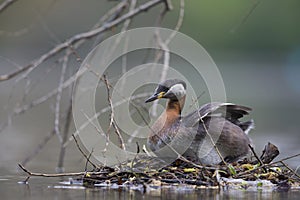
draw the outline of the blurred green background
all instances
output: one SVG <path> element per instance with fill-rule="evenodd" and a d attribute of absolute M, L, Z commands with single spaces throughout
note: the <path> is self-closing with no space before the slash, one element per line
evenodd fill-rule
<path fill-rule="evenodd" d="M 225 1 L 209 0 L 186 0 L 185 5 L 185 15 L 181 31 L 200 43 L 205 48 L 217 65 L 223 77 L 226 89 L 228 101 L 253 107 L 252 116 L 256 123 L 256 129 L 252 132 L 251 136 L 259 152 L 268 141 L 272 142 L 278 146 L 281 152 L 280 158 L 299 153 L 300 109 L 300 28 L 299 24 L 300 14 L 300 0 L 270 0 L 252 1 L 230 0 Z M 0 73 L 5 74 L 27 64 L 61 42 L 75 34 L 89 30 L 107 10 L 117 4 L 117 1 L 95 0 L 86 1 L 82 0 L 29 0 L 17 2 L 0 14 Z M 15 164 L 26 157 L 53 127 L 53 105 L 55 101 L 51 98 L 46 105 L 40 106 L 19 117 L 15 118 L 11 125 L 0 133 L 0 173 L 7 173 L 15 171 Z M 50 90 L 58 84 L 60 67 L 55 67 L 47 76 L 43 76 L 47 68 L 52 66 L 54 60 L 50 60 L 32 72 L 30 78 L 36 80 L 42 77 L 43 83 L 36 86 L 27 100 L 34 99 Z M 0 119 L 3 123 L 14 108 L 15 102 L 9 98 L 11 94 L 17 100 L 24 89 L 25 80 L 15 85 L 15 79 L 0 83 L 0 104 L 3 109 L 0 110 Z M 58 148 L 57 139 L 53 138 L 43 151 L 29 164 L 33 168 L 54 170 L 57 160 Z M 130 28 L 149 26 L 154 26 L 156 17 L 164 5 L 160 5 L 134 18 Z M 80 170 L 85 163 L 77 164 L 79 153 L 74 145 L 67 150 L 66 165 L 67 170 Z M 179 10 L 179 1 L 172 1 L 175 9 L 168 13 L 163 21 L 162 27 L 174 28 L 177 22 Z M 93 46 L 94 42 L 90 41 L 77 52 L 84 58 Z M 300 163 L 299 159 L 294 159 L 289 162 L 293 167 L 297 167 Z M 117 33 L 121 28 L 117 27 L 104 37 Z M 73 61 L 72 69 L 77 69 L 79 64 Z M 147 1 L 138 1 L 140 4 Z"/>

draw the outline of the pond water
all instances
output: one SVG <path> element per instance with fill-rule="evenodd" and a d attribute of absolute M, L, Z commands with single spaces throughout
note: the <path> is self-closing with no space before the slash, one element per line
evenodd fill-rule
<path fill-rule="evenodd" d="M 30 199 L 94 199 L 206 199 L 210 198 L 217 199 L 275 199 L 299 199 L 300 194 L 300 190 L 291 190 L 286 192 L 278 191 L 269 191 L 259 190 L 255 191 L 239 190 L 231 190 L 207 189 L 202 189 L 192 190 L 187 188 L 179 187 L 176 189 L 161 189 L 154 190 L 144 193 L 138 190 L 130 190 L 125 188 L 121 189 L 110 189 L 102 187 L 92 188 L 86 188 L 76 185 L 66 185 L 62 183 L 62 179 L 56 178 L 51 178 L 31 177 L 28 184 L 21 184 L 20 181 L 23 181 L 27 178 L 23 176 L 2 176 L 0 179 L 0 189 L 1 199 L 5 200 L 8 199 L 21 199 L 25 200 Z"/>

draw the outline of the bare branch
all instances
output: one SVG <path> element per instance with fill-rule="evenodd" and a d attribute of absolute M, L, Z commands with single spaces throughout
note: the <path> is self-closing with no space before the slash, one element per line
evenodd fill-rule
<path fill-rule="evenodd" d="M 56 98 L 55 114 L 54 127 L 55 132 L 58 137 L 59 140 L 61 144 L 63 143 L 63 139 L 60 130 L 60 106 L 62 94 L 63 88 L 64 79 L 66 71 L 68 64 L 69 57 L 68 54 L 66 54 L 63 60 L 62 68 L 60 78 L 57 95 Z"/>
<path fill-rule="evenodd" d="M 14 31 L 10 31 L 0 30 L 0 34 L 1 36 L 10 37 L 18 37 L 25 34 L 29 32 L 29 31 L 33 26 L 33 24 L 29 25 L 28 27 L 22 28 L 18 30 Z"/>
<path fill-rule="evenodd" d="M 254 149 L 249 143 L 248 146 L 253 154 L 260 164 L 261 165 L 263 165 L 264 164 L 260 158 L 258 156 L 254 150 Z M 262 169 L 265 171 L 267 171 L 265 167 Z"/>
<path fill-rule="evenodd" d="M 114 116 L 113 104 L 110 96 L 110 84 L 109 84 L 107 79 L 104 75 L 102 81 L 104 81 L 105 84 L 107 89 L 107 93 L 109 105 L 111 108 L 111 114 L 109 127 L 107 131 L 107 135 L 109 134 L 111 126 L 113 126 L 115 129 L 115 131 L 118 137 L 120 144 L 120 148 L 124 150 L 126 150 L 124 143 L 124 141 L 120 132 L 119 131 L 119 130 L 116 125 L 115 121 Z M 107 137 L 108 139 L 108 136 Z"/>
<path fill-rule="evenodd" d="M 81 176 L 86 174 L 88 172 L 83 172 L 67 173 L 62 173 L 52 174 L 40 173 L 36 173 L 32 172 L 25 168 L 22 164 L 18 164 L 19 167 L 26 173 L 30 176 L 34 176 L 47 177 L 58 177 L 75 176 Z M 94 175 L 100 174 L 104 174 L 101 172 L 89 172 L 89 174 L 96 174 Z"/>
<path fill-rule="evenodd" d="M 185 13 L 185 0 L 180 0 L 180 10 L 179 15 L 176 26 L 175 25 L 174 31 L 170 34 L 169 38 L 166 39 L 165 44 L 167 44 L 168 45 L 177 33 L 177 31 L 179 31 L 182 25 Z"/>
<path fill-rule="evenodd" d="M 237 25 L 233 28 L 232 28 L 231 32 L 234 33 L 237 31 L 240 26 L 246 23 L 246 22 L 254 11 L 262 1 L 263 0 L 256 0 L 248 12 Z"/>
<path fill-rule="evenodd" d="M 9 6 L 13 4 L 13 3 L 17 1 L 18 0 L 7 0 L 5 1 L 0 4 L 0 12 L 1 12 Z"/>
<path fill-rule="evenodd" d="M 171 11 L 173 8 L 173 4 L 172 6 L 171 0 L 165 0 L 165 6 L 168 11 Z"/>
<path fill-rule="evenodd" d="M 102 151 L 103 155 L 104 154 L 106 153 L 109 142 L 109 135 L 107 130 L 107 134 L 105 135 L 97 126 L 93 121 L 93 120 L 97 119 L 93 117 L 90 117 L 85 113 L 82 111 L 81 111 L 86 118 L 88 123 L 89 124 L 83 123 L 87 125 L 90 124 L 96 129 L 96 131 L 104 137 L 106 138 L 106 141 L 104 149 Z M 75 133 L 71 135 L 74 135 L 72 136 L 77 136 L 77 134 L 75 135 Z M 81 128 L 80 126 L 80 130 L 82 130 Z M 65 145 L 64 145 L 65 147 L 67 146 Z M 78 131 L 77 133 L 79 133 Z"/>
<path fill-rule="evenodd" d="M 295 171 L 288 166 L 285 162 L 281 161 L 280 163 L 282 163 L 288 170 L 294 174 L 294 176 L 295 176 L 299 179 L 300 179 L 300 175 L 295 172 L 297 171 Z"/>
<path fill-rule="evenodd" d="M 75 135 L 73 133 L 72 136 L 75 142 L 78 149 L 82 155 L 86 158 L 87 162 L 89 162 L 94 168 L 98 168 L 97 167 L 93 162 L 91 162 L 89 158 L 91 157 L 89 156 L 87 156 L 81 148 L 77 140 Z"/>
<path fill-rule="evenodd" d="M 62 141 L 62 143 L 60 143 L 60 150 L 58 162 L 56 170 L 58 172 L 64 172 L 64 160 L 66 149 L 63 144 L 64 144 L 67 139 L 68 139 L 68 135 L 71 122 L 72 118 L 72 97 L 70 97 L 69 106 L 67 110 L 67 114 L 64 126 Z"/>
<path fill-rule="evenodd" d="M 213 139 L 206 126 L 202 116 L 201 115 L 199 111 L 196 113 L 198 113 L 199 119 L 202 124 L 205 131 L 205 132 L 209 138 L 211 143 L 213 146 L 213 147 L 217 153 L 223 163 L 228 167 L 228 165 L 226 161 L 225 161 L 218 148 L 216 145 L 216 144 Z"/>
<path fill-rule="evenodd" d="M 23 77 L 27 76 L 30 72 L 42 63 L 44 62 L 58 53 L 67 48 L 71 46 L 76 42 L 80 40 L 85 39 L 91 38 L 125 21 L 126 20 L 135 16 L 142 12 L 144 12 L 153 7 L 165 1 L 163 0 L 151 0 L 131 11 L 125 14 L 120 17 L 109 23 L 107 23 L 100 27 L 93 30 L 75 35 L 64 42 L 56 46 L 51 50 L 29 64 L 13 72 L 8 74 L 0 75 L 0 81 L 3 81 L 8 80 L 20 74 L 21 73 L 26 71 L 26 73 L 22 75 L 24 76 Z"/>

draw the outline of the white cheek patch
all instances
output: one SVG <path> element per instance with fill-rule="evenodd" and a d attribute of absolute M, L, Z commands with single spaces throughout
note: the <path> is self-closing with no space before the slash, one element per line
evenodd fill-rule
<path fill-rule="evenodd" d="M 168 92 L 171 92 L 179 99 L 186 95 L 186 91 L 183 85 L 181 84 L 176 84 L 170 88 Z"/>

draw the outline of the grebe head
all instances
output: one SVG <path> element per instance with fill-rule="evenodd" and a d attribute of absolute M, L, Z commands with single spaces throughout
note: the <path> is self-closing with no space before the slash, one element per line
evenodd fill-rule
<path fill-rule="evenodd" d="M 166 98 L 174 101 L 178 101 L 184 97 L 185 97 L 186 93 L 186 83 L 183 81 L 179 79 L 168 79 L 159 84 L 155 90 L 154 94 L 148 98 L 145 102 L 146 103 L 151 102 L 157 99 L 164 98 Z"/>

